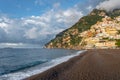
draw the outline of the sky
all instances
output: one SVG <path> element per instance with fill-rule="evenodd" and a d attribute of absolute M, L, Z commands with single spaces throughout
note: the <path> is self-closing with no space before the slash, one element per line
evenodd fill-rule
<path fill-rule="evenodd" d="M 60 7 L 61 9 L 65 9 L 69 8 L 73 6 L 79 2 L 83 3 L 84 2 L 86 1 L 82 0 L 49 0 L 51 1 L 45 0 L 1 0 L 0 3 L 0 11 L 1 13 L 5 13 L 14 18 L 27 17 L 31 16 L 32 15 L 38 16 L 45 13 L 46 12 L 51 9 L 55 7 Z M 62 5 L 62 6 L 59 5 L 63 4 Z"/>
<path fill-rule="evenodd" d="M 82 17 L 86 15 L 95 8 L 101 8 L 105 9 L 109 11 L 119 7 L 120 0 L 0 0 L 0 48 L 7 47 L 13 47 L 22 48 L 26 47 L 29 48 L 36 48 L 44 46 L 45 42 L 46 43 L 55 37 L 55 35 L 64 30 L 70 27 L 74 24 Z M 112 4 L 114 3 L 115 5 Z M 114 6 L 109 6 L 112 5 Z"/>

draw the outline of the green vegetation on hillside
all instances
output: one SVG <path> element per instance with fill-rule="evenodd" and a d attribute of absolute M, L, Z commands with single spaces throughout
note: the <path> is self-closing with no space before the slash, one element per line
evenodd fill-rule
<path fill-rule="evenodd" d="M 65 30 L 62 32 L 56 35 L 56 38 L 52 40 L 48 43 L 46 45 L 46 46 L 50 44 L 49 43 L 51 43 L 52 41 L 53 45 L 51 46 L 56 47 L 58 47 L 57 43 L 61 44 L 61 46 L 69 47 L 68 46 L 69 43 L 65 42 L 63 42 L 63 39 L 66 37 L 70 36 L 71 37 L 70 42 L 71 45 L 76 46 L 80 44 L 78 43 L 80 43 L 82 38 L 77 36 L 80 34 L 71 35 L 72 33 L 71 34 L 70 30 L 75 29 L 79 30 L 78 31 L 78 33 L 80 33 L 86 30 L 90 29 L 90 27 L 96 23 L 98 22 L 96 21 L 100 21 L 103 17 L 98 15 L 98 14 L 103 11 L 101 10 L 94 9 L 92 13 L 94 13 L 94 15 L 89 14 L 89 15 L 83 17 L 74 25 L 70 28 Z"/>
<path fill-rule="evenodd" d="M 79 45 L 79 43 L 80 43 L 82 38 L 77 36 L 76 34 L 75 36 L 71 36 L 70 44 L 73 45 Z"/>
<path fill-rule="evenodd" d="M 67 29 L 63 31 L 58 34 L 57 34 L 55 38 L 45 45 L 47 48 L 48 46 L 54 48 L 59 48 L 57 47 L 62 48 L 70 48 L 68 47 L 72 48 L 77 46 L 81 46 L 79 45 L 82 39 L 83 38 L 79 36 L 81 32 L 85 31 L 90 29 L 92 25 L 96 24 L 98 21 L 102 21 L 102 18 L 106 16 L 109 16 L 113 18 L 120 15 L 120 10 L 115 10 L 111 12 L 107 12 L 104 10 L 102 10 L 94 9 L 91 13 L 86 16 L 82 17 L 79 21 L 70 28 Z M 120 40 L 117 40 L 116 45 L 120 47 Z M 118 34 L 120 34 L 120 31 L 118 31 Z M 106 38 L 105 40 L 110 40 Z M 50 44 L 51 43 L 53 44 Z"/>
<path fill-rule="evenodd" d="M 90 27 L 96 23 L 98 22 L 96 21 L 100 21 L 103 17 L 98 15 L 88 15 L 90 16 L 86 16 L 81 19 L 80 22 L 76 23 L 73 27 L 74 28 L 78 28 L 79 32 L 82 32 L 86 30 L 90 29 Z"/>
<path fill-rule="evenodd" d="M 120 46 L 120 39 L 116 40 L 116 44 L 119 48 Z"/>
<path fill-rule="evenodd" d="M 120 34 L 120 30 L 118 30 L 118 34 Z"/>
<path fill-rule="evenodd" d="M 113 11 L 108 13 L 108 17 L 109 16 L 112 18 L 119 16 L 120 16 L 120 9 L 117 9 L 113 10 Z"/>

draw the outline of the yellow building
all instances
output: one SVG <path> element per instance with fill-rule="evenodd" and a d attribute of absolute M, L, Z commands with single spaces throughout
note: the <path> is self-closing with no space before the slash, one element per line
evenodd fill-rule
<path fill-rule="evenodd" d="M 106 28 L 106 33 L 110 35 L 114 35 L 118 33 L 118 31 L 114 28 Z"/>
<path fill-rule="evenodd" d="M 95 38 L 89 37 L 91 38 L 87 38 L 84 40 L 88 43 L 94 43 L 99 42 L 99 38 Z"/>
<path fill-rule="evenodd" d="M 112 48 L 116 47 L 115 43 L 117 42 L 113 41 L 106 41 L 108 42 L 96 43 L 95 46 L 97 48 Z"/>

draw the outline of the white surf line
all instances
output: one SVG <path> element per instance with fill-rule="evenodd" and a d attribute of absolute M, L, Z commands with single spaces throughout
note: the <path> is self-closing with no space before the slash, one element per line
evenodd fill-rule
<path fill-rule="evenodd" d="M 0 80 L 20 80 L 24 79 L 33 75 L 39 74 L 43 72 L 56 66 L 64 62 L 66 62 L 70 59 L 81 54 L 82 53 L 86 51 L 87 50 L 81 50 L 83 51 L 79 51 L 75 54 L 62 57 L 54 59 L 49 62 L 45 63 L 46 64 L 51 64 L 48 66 L 41 67 L 41 69 L 37 69 L 24 72 L 18 72 L 4 75 L 0 77 Z"/>

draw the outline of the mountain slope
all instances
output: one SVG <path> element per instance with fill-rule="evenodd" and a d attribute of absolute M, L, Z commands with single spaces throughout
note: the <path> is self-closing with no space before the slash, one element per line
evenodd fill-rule
<path fill-rule="evenodd" d="M 91 34 L 89 30 L 92 28 L 90 27 L 94 25 L 98 22 L 102 22 L 102 19 L 106 17 L 104 16 L 108 16 L 112 19 L 113 19 L 118 16 L 120 15 L 120 10 L 118 9 L 115 10 L 111 12 L 107 12 L 104 10 L 102 10 L 94 9 L 91 13 L 86 16 L 82 17 L 77 23 L 70 28 L 65 30 L 65 31 L 62 32 L 56 35 L 55 39 L 52 40 L 44 46 L 47 48 L 60 48 L 75 49 L 80 49 L 84 48 L 82 49 L 86 48 L 85 45 L 87 45 L 85 41 L 84 40 L 86 36 L 85 34 L 85 36 L 81 36 L 81 32 L 82 33 L 86 31 L 89 32 L 89 35 L 93 35 L 91 36 L 89 36 L 89 38 L 95 36 L 92 32 Z"/>

